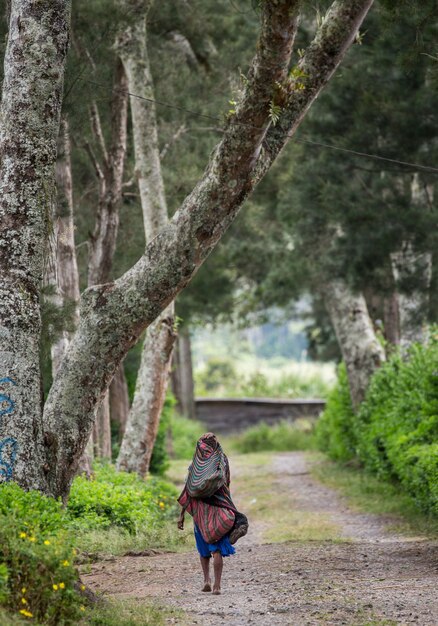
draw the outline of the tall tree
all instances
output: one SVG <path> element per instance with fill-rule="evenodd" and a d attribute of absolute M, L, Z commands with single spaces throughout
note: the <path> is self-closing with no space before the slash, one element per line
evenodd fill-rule
<path fill-rule="evenodd" d="M 115 281 L 88 288 L 81 297 L 81 317 L 78 329 L 51 388 L 43 413 L 44 442 L 40 431 L 41 407 L 35 408 L 36 394 L 34 362 L 29 347 L 35 339 L 34 325 L 26 335 L 26 359 L 23 358 L 23 324 L 28 330 L 32 306 L 20 311 L 22 326 L 13 328 L 15 341 L 9 347 L 6 377 L 18 361 L 34 373 L 30 387 L 13 386 L 14 411 L 7 421 L 7 429 L 27 445 L 16 448 L 11 473 L 25 486 L 33 486 L 66 497 L 80 457 L 91 432 L 96 408 L 127 351 L 139 338 L 142 333 L 186 285 L 234 219 L 243 202 L 270 167 L 342 60 L 371 5 L 372 0 L 336 0 L 329 9 L 313 40 L 297 63 L 297 71 L 305 77 L 305 89 L 295 81 L 296 71 L 289 79 L 289 67 L 298 20 L 299 1 L 263 2 L 260 35 L 255 56 L 246 80 L 245 90 L 228 121 L 223 135 L 201 179 L 170 221 L 148 245 L 145 253 L 131 269 Z M 34 224 L 29 213 L 22 226 L 33 249 L 43 250 L 46 237 L 41 225 L 42 211 L 34 199 L 53 178 L 64 57 L 55 45 L 60 29 L 66 34 L 66 2 L 34 3 L 16 0 L 12 5 L 10 37 L 8 43 L 6 80 L 2 101 L 3 136 L 2 151 L 9 145 L 11 129 L 16 130 L 12 144 L 16 146 L 17 136 L 26 137 L 24 155 L 28 158 L 28 133 L 32 138 L 33 156 L 40 153 L 34 130 L 53 147 L 53 155 L 34 171 L 24 167 L 22 151 L 13 152 L 2 167 L 0 182 L 12 181 L 23 191 L 23 175 L 31 182 L 32 194 L 26 198 L 38 218 Z M 28 247 L 19 257 L 24 269 L 33 269 L 35 281 L 41 280 L 42 267 L 33 264 Z M 10 284 L 18 263 L 15 254 L 13 263 L 1 256 L 1 268 Z M 3 311 L 1 342 L 16 321 L 10 310 Z M 281 109 L 273 125 L 272 104 L 278 85 L 283 85 Z M 32 25 L 27 39 L 17 36 L 23 12 Z M 41 72 L 41 46 L 47 46 L 52 55 L 50 65 Z M 55 96 L 53 125 L 47 122 L 47 93 Z M 39 98 L 37 111 L 28 109 L 35 96 Z M 35 20 L 35 11 L 43 11 L 45 20 Z M 22 411 L 24 400 L 32 410 L 29 414 Z M 17 101 L 24 104 L 23 110 L 13 110 Z M 7 196 L 17 202 L 17 191 Z M 35 443 L 34 426 L 39 434 Z M 54 77 L 53 67 L 60 69 Z"/>
<path fill-rule="evenodd" d="M 125 6 L 133 12 L 132 18 L 137 23 L 129 25 L 119 37 L 118 48 L 126 73 L 129 92 L 136 95 L 131 97 L 131 106 L 135 159 L 135 172 L 140 193 L 146 241 L 152 241 L 168 223 L 167 207 L 161 170 L 156 114 L 154 103 L 154 91 L 147 47 L 147 16 L 152 3 L 128 0 Z M 119 468 L 145 475 L 148 471 L 167 389 L 172 352 L 176 334 L 174 327 L 174 305 L 172 301 L 147 329 L 132 407 L 129 414 L 117 464 Z"/>

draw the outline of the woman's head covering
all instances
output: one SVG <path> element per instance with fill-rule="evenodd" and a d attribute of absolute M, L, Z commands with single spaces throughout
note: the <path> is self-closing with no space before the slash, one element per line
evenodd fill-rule
<path fill-rule="evenodd" d="M 203 434 L 199 439 L 197 443 L 197 447 L 201 447 L 201 449 L 203 449 L 207 446 L 213 450 L 216 450 L 220 445 L 218 440 L 215 434 L 210 432 Z"/>

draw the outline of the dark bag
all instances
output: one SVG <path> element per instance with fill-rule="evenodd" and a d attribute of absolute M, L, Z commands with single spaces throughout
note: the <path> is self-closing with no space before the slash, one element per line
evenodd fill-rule
<path fill-rule="evenodd" d="M 237 540 L 246 535 L 248 531 L 249 525 L 247 517 L 243 514 L 236 511 L 234 524 L 232 529 L 229 535 L 229 539 L 231 544 L 236 544 Z"/>

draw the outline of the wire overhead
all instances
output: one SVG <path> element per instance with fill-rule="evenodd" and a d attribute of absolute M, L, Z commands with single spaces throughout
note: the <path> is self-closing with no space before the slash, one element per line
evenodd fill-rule
<path fill-rule="evenodd" d="M 414 170 L 421 170 L 429 173 L 438 174 L 438 168 L 432 166 L 404 161 L 376 154 L 364 152 L 331 144 L 316 141 L 309 139 L 303 139 L 297 138 L 293 135 L 287 135 L 287 137 L 292 138 L 298 143 L 305 144 L 345 153 L 370 160 L 385 162 L 410 168 Z M 217 116 L 201 113 L 182 106 L 159 100 L 145 97 L 125 90 L 122 91 L 129 96 L 161 106 L 187 113 L 196 117 L 206 119 L 223 124 L 223 119 Z M 78 77 L 78 80 L 84 81 L 106 89 L 110 91 L 117 91 L 114 87 L 95 81 Z M 240 126 L 250 128 L 257 129 L 260 128 L 243 122 L 235 122 Z M 223 128 L 222 132 L 226 132 Z"/>

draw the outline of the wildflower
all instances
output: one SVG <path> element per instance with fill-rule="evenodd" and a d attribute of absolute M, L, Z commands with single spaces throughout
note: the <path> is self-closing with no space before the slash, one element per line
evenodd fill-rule
<path fill-rule="evenodd" d="M 86 588 L 84 584 L 81 584 L 80 587 L 81 591 L 85 591 Z"/>
<path fill-rule="evenodd" d="M 26 587 L 22 587 L 21 591 L 23 595 L 24 594 L 26 593 Z"/>
<path fill-rule="evenodd" d="M 85 606 L 81 605 L 80 608 L 81 611 L 85 611 Z"/>
<path fill-rule="evenodd" d="M 64 560 L 62 564 L 64 567 L 68 567 L 70 564 L 68 560 Z"/>
<path fill-rule="evenodd" d="M 53 586 L 52 584 L 53 590 L 57 591 L 58 590 L 58 586 L 57 584 L 53 584 Z"/>
<path fill-rule="evenodd" d="M 25 609 L 23 609 L 18 612 L 24 616 L 29 617 L 33 617 L 33 614 L 29 611 Z"/>
<path fill-rule="evenodd" d="M 36 541 L 36 537 L 34 536 L 30 536 L 29 539 L 30 542 L 34 542 Z"/>
<path fill-rule="evenodd" d="M 21 532 L 19 536 L 21 537 L 19 538 L 26 538 L 27 536 L 28 535 L 24 532 Z"/>
<path fill-rule="evenodd" d="M 159 504 L 160 508 L 164 508 L 165 506 L 164 502 L 160 501 Z"/>
<path fill-rule="evenodd" d="M 75 556 L 77 555 L 77 551 L 74 547 L 72 550 L 72 554 Z"/>
<path fill-rule="evenodd" d="M 27 604 L 27 600 L 23 597 L 21 600 L 22 604 L 25 604 L 23 605 Z"/>
<path fill-rule="evenodd" d="M 66 588 L 65 587 L 65 583 L 64 582 L 60 582 L 59 584 L 59 588 L 62 589 Z"/>
<path fill-rule="evenodd" d="M 44 539 L 44 545 L 48 545 L 46 546 L 50 545 L 50 541 L 46 539 L 45 541 Z"/>

